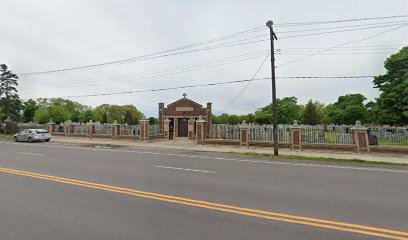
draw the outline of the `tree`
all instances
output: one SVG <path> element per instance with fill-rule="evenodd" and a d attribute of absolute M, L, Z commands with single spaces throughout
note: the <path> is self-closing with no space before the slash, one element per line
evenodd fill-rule
<path fill-rule="evenodd" d="M 297 97 L 285 97 L 281 99 L 277 99 L 277 110 L 278 114 L 277 116 L 278 120 L 278 124 L 292 124 L 294 120 L 300 121 L 303 114 L 304 109 L 302 105 L 297 104 Z M 270 104 L 259 109 L 255 112 L 255 122 L 259 124 L 272 124 L 272 109 Z"/>
<path fill-rule="evenodd" d="M 373 81 L 375 88 L 379 89 L 381 93 L 376 103 L 375 110 L 377 116 L 380 123 L 396 125 L 404 125 L 408 124 L 408 47 L 404 47 L 397 53 L 392 55 L 385 60 L 384 66 L 386 70 L 386 74 L 375 77 Z"/>
<path fill-rule="evenodd" d="M 56 122 L 55 123 L 59 124 L 64 122 L 70 119 L 70 114 L 64 107 L 57 105 L 53 105 L 48 108 L 48 112 L 52 120 Z"/>
<path fill-rule="evenodd" d="M 315 103 L 314 104 L 311 98 L 306 105 L 303 117 L 303 123 L 305 124 L 312 125 L 316 125 L 319 123 L 319 119 L 317 109 L 317 107 Z"/>
<path fill-rule="evenodd" d="M 35 112 L 33 119 L 34 121 L 40 124 L 44 124 L 48 123 L 51 119 L 50 115 L 47 109 L 41 108 Z"/>
<path fill-rule="evenodd" d="M 154 125 L 159 123 L 159 119 L 154 117 L 150 117 L 148 118 L 149 122 L 150 125 Z"/>
<path fill-rule="evenodd" d="M 328 115 L 332 123 L 339 124 L 348 124 L 350 125 L 355 124 L 356 121 L 359 120 L 363 122 L 367 122 L 368 113 L 366 108 L 363 103 L 366 98 L 361 94 L 346 94 L 348 95 L 338 97 L 338 101 L 328 107 Z"/>
<path fill-rule="evenodd" d="M 12 117 L 17 118 L 19 115 L 19 111 L 21 107 L 21 102 L 19 97 L 17 93 L 18 92 L 16 88 L 18 85 L 18 76 L 9 70 L 6 64 L 1 64 L 0 67 L 0 104 L 5 112 L 7 117 Z"/>
<path fill-rule="evenodd" d="M 38 108 L 37 104 L 34 100 L 30 99 L 29 100 L 23 103 L 23 120 L 24 122 L 28 122 L 33 121 L 35 113 L 36 112 Z"/>

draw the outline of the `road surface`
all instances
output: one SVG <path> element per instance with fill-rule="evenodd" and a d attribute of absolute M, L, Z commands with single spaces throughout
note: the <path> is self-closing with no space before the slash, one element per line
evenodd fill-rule
<path fill-rule="evenodd" d="M 270 160 L 225 154 L 162 149 L 99 146 L 53 143 L 16 143 L 0 141 L 0 239 L 173 239 L 331 239 L 408 239 L 408 168 L 385 167 L 299 161 Z"/>

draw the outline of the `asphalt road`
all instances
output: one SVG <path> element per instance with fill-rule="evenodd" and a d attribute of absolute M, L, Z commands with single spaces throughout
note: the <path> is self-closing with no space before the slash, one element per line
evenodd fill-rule
<path fill-rule="evenodd" d="M 15 143 L 0 141 L 0 239 L 207 239 L 361 239 L 408 239 L 408 169 L 346 164 L 332 164 L 315 162 L 267 160 L 226 154 L 141 148 L 109 148 L 51 143 Z M 364 225 L 364 230 L 359 226 L 351 226 L 346 224 Z M 104 187 L 95 187 L 95 183 L 104 184 Z M 206 201 L 211 203 L 192 202 L 194 200 Z M 158 197 L 153 194 L 166 194 Z M 69 178 L 64 180 L 55 177 Z"/>

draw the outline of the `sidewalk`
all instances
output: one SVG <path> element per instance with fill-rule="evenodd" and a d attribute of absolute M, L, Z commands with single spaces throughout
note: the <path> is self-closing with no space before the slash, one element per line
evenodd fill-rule
<path fill-rule="evenodd" d="M 252 147 L 248 148 L 235 146 L 205 145 L 197 145 L 193 142 L 186 139 L 180 139 L 168 141 L 156 141 L 144 143 L 145 142 L 135 142 L 119 140 L 116 141 L 108 139 L 93 139 L 69 137 L 59 137 L 55 136 L 52 141 L 57 142 L 88 144 L 104 144 L 125 146 L 134 147 L 142 147 L 172 149 L 197 151 L 218 152 L 236 152 L 243 153 L 247 152 L 273 154 L 273 149 L 269 148 L 258 148 Z M 381 162 L 402 163 L 408 164 L 408 156 L 393 154 L 386 154 L 372 153 L 366 154 L 334 151 L 298 150 L 280 149 L 279 152 L 282 155 L 292 155 L 308 157 L 347 159 L 356 159 L 360 160 Z"/>

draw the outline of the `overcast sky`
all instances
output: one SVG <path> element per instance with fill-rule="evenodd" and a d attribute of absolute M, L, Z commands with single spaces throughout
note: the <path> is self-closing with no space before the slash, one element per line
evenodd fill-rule
<path fill-rule="evenodd" d="M 365 18 L 408 14 L 407 0 L 354 0 L 332 1 L 323 0 L 301 1 L 282 0 L 278 1 L 184 1 L 64 0 L 0 0 L 0 63 L 5 63 L 20 76 L 19 94 L 22 99 L 52 97 L 60 97 L 162 88 L 250 79 L 258 69 L 268 53 L 270 41 L 257 41 L 267 39 L 268 30 L 265 26 L 266 20 L 273 19 L 277 35 L 276 49 L 282 53 L 276 55 L 276 77 L 301 76 L 347 76 L 376 75 L 384 73 L 382 61 L 408 43 L 408 26 L 391 31 L 375 37 L 375 35 L 408 23 L 408 17 L 402 18 L 294 26 L 281 25 L 287 23 Z M 102 103 L 115 104 L 133 104 L 147 116 L 157 116 L 157 103 L 162 102 L 168 104 L 182 97 L 183 92 L 187 93 L 189 98 L 202 104 L 211 101 L 215 115 L 223 110 L 244 89 L 245 83 L 175 90 L 90 97 L 75 97 L 70 99 L 94 107 Z M 373 87 L 371 78 L 353 79 L 293 79 L 277 78 L 277 97 L 296 96 L 302 105 L 311 99 L 329 104 L 335 101 L 338 96 L 350 93 L 363 93 L 370 101 L 380 94 Z M 259 42 L 130 62 L 94 68 L 45 74 L 22 74 L 33 72 L 61 69 L 95 64 L 130 58 L 175 48 L 224 36 L 249 29 L 257 30 L 236 37 L 188 48 L 184 51 L 230 43 Z M 224 111 L 231 114 L 241 114 L 253 112 L 271 101 L 271 80 L 261 80 L 252 82 L 237 100 Z M 268 59 L 255 78 L 270 77 L 270 63 Z M 299 35 L 329 31 L 339 32 L 335 33 L 293 37 Z M 328 48 L 333 50 L 308 56 Z M 288 64 L 284 64 L 303 57 L 307 58 Z M 355 31 L 340 31 L 352 29 L 361 28 Z"/>

